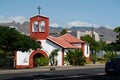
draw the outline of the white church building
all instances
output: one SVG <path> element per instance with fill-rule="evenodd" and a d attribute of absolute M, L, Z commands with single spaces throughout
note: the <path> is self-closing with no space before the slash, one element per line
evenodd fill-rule
<path fill-rule="evenodd" d="M 65 56 L 67 51 L 69 50 L 67 49 L 74 49 L 78 48 L 82 49 L 83 54 L 87 59 L 88 62 L 90 58 L 90 53 L 89 44 L 69 34 L 65 34 L 61 36 L 57 37 L 50 36 L 49 33 L 49 18 L 44 16 L 38 15 L 35 16 L 30 18 L 30 37 L 31 37 L 35 38 L 42 47 L 41 49 L 36 50 L 32 50 L 28 52 L 24 52 L 24 53 L 20 51 L 17 51 L 15 54 L 15 67 L 18 68 L 32 68 L 37 66 L 34 66 L 35 61 L 34 60 L 37 56 L 41 56 L 41 55 L 45 57 L 49 57 L 50 53 L 55 49 L 59 49 L 57 59 L 58 63 L 57 66 L 62 66 L 66 65 L 64 61 L 64 56 Z"/>

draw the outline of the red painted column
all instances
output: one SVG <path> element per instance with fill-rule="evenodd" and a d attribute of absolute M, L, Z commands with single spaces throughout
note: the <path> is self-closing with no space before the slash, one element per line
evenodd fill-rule
<path fill-rule="evenodd" d="M 81 48 L 84 56 L 84 43 L 81 43 Z"/>

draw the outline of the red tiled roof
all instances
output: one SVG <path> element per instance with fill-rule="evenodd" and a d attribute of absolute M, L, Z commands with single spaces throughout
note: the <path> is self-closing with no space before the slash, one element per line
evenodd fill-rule
<path fill-rule="evenodd" d="M 72 45 L 71 43 L 84 43 L 84 41 L 78 39 L 69 34 L 66 34 L 59 37 L 55 37 L 51 36 L 47 37 L 47 39 L 55 43 L 64 48 L 79 48 L 77 47 Z"/>
<path fill-rule="evenodd" d="M 77 47 L 72 45 L 64 40 L 64 39 L 57 37 L 49 36 L 47 39 L 55 43 L 64 48 L 77 48 Z"/>
<path fill-rule="evenodd" d="M 73 36 L 69 34 L 65 34 L 59 37 L 62 38 L 65 40 L 70 43 L 83 43 L 85 42 L 81 40 L 76 38 L 76 37 Z"/>

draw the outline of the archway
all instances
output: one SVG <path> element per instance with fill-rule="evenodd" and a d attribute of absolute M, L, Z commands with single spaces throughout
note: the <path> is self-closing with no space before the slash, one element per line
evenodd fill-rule
<path fill-rule="evenodd" d="M 39 58 L 43 57 L 45 56 L 40 53 L 36 53 L 33 57 L 33 67 L 37 67 L 36 59 Z"/>
<path fill-rule="evenodd" d="M 36 64 L 34 62 L 35 58 L 43 57 L 48 58 L 48 57 L 47 53 L 42 50 L 36 50 L 32 52 L 29 59 L 29 67 L 31 68 L 36 67 Z"/>

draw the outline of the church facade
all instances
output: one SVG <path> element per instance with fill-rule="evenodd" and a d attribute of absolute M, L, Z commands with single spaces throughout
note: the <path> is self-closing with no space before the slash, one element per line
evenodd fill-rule
<path fill-rule="evenodd" d="M 87 59 L 88 62 L 90 58 L 89 59 L 90 55 L 89 44 L 81 40 L 80 40 L 73 36 L 69 34 L 65 34 L 61 36 L 57 37 L 50 36 L 49 33 L 49 18 L 44 16 L 38 15 L 35 16 L 30 18 L 30 37 L 31 37 L 35 38 L 42 47 L 41 49 L 35 50 L 31 50 L 28 52 L 24 52 L 24 53 L 20 51 L 17 51 L 15 54 L 15 67 L 18 68 L 30 68 L 37 67 L 33 64 L 35 63 L 35 58 L 38 56 L 42 56 L 48 58 L 51 52 L 55 49 L 59 49 L 57 59 L 58 63 L 57 66 L 62 66 L 66 65 L 64 61 L 64 56 L 65 56 L 67 51 L 69 50 L 67 49 L 74 49 L 78 48 L 82 49 L 83 54 Z"/>

